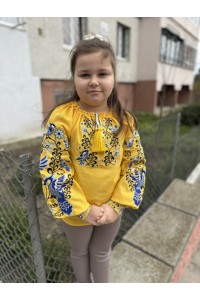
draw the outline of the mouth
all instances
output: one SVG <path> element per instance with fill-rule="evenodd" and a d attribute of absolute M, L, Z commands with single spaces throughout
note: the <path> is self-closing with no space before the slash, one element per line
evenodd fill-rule
<path fill-rule="evenodd" d="M 94 90 L 90 90 L 92 91 L 88 91 L 88 93 L 100 93 L 102 91 Z"/>

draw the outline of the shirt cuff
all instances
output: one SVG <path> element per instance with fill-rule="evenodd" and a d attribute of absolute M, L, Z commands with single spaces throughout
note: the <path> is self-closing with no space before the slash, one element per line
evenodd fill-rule
<path fill-rule="evenodd" d="M 110 200 L 106 203 L 112 208 L 113 208 L 118 215 L 121 215 L 125 207 L 125 206 L 122 205 L 118 203 L 113 201 L 114 200 Z"/>
<path fill-rule="evenodd" d="M 83 220 L 85 220 L 85 219 L 88 215 L 90 211 L 91 207 L 91 206 L 90 204 L 89 208 L 82 213 L 76 216 L 79 218 Z"/>

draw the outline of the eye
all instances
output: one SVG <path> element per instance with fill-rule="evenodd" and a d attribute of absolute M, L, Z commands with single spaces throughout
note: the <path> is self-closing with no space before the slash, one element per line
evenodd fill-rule
<path fill-rule="evenodd" d="M 83 78 L 89 77 L 89 74 L 85 73 L 84 73 L 79 76 Z"/>
<path fill-rule="evenodd" d="M 100 75 L 98 76 L 103 77 L 108 75 L 108 74 L 104 72 L 102 72 L 98 74 Z"/>

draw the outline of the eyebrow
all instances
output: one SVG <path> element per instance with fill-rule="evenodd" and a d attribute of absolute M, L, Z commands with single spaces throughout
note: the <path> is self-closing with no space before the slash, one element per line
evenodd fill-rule
<path fill-rule="evenodd" d="M 78 72 L 87 72 L 91 70 L 88 69 L 80 69 L 82 70 L 78 70 Z M 111 70 L 109 69 L 101 69 L 97 70 L 98 72 L 109 71 Z"/>

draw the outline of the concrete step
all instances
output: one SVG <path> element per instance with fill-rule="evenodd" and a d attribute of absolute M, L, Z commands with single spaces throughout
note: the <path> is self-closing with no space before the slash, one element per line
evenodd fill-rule
<path fill-rule="evenodd" d="M 199 188 L 176 178 L 169 186 L 161 196 L 142 216 L 127 233 L 123 238 L 122 242 L 116 246 L 112 252 L 110 274 L 111 282 L 169 282 L 181 258 L 188 241 L 195 227 L 200 211 L 200 203 L 199 198 L 200 192 Z"/>
<path fill-rule="evenodd" d="M 179 179 L 174 179 L 172 182 L 161 196 L 159 197 L 158 202 L 183 211 L 191 214 L 197 216 L 199 216 L 200 212 L 200 190 L 199 185 L 195 184 L 191 184 Z"/>
<path fill-rule="evenodd" d="M 122 241 L 122 242 L 118 244 L 112 252 L 112 255 L 110 267 L 110 282 L 115 283 L 157 283 L 168 282 L 172 275 L 173 271 L 171 267 L 153 257 L 138 249 Z"/>

